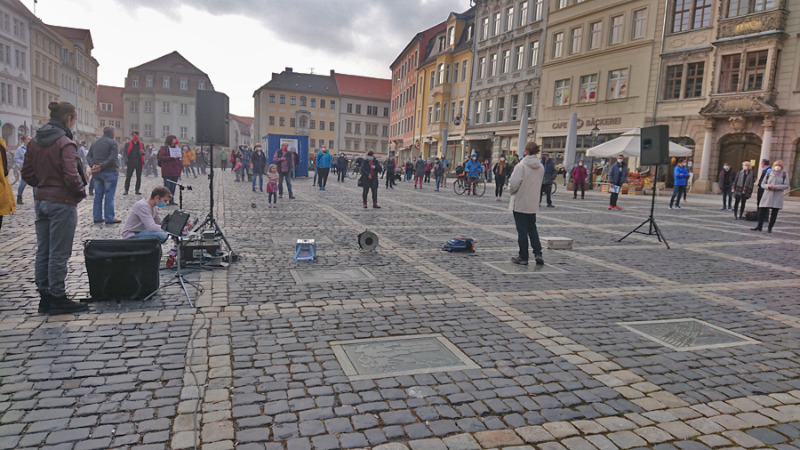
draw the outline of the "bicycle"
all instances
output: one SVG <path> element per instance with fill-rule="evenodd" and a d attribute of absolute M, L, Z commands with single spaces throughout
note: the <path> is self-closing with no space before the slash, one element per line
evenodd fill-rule
<path fill-rule="evenodd" d="M 458 175 L 456 180 L 453 184 L 455 193 L 458 195 L 462 195 L 466 192 L 470 191 L 469 182 L 464 174 Z M 473 187 L 475 195 L 482 197 L 484 195 L 486 188 L 486 181 L 482 178 L 478 177 L 475 181 Z"/>
<path fill-rule="evenodd" d="M 350 179 L 355 179 L 359 177 L 360 175 L 360 166 L 354 162 L 350 162 L 352 167 L 347 169 L 347 177 Z"/>

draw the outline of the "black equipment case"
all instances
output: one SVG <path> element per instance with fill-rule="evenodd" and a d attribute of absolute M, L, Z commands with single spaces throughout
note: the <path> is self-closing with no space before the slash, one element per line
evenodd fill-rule
<path fill-rule="evenodd" d="M 160 285 L 159 268 L 162 252 L 160 241 L 155 239 L 98 240 L 89 240 L 84 243 L 84 256 L 90 287 L 90 293 L 92 300 L 132 300 L 143 299 L 158 289 Z"/>

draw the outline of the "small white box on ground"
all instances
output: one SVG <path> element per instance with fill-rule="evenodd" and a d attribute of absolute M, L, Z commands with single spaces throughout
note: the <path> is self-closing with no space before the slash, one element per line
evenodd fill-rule
<path fill-rule="evenodd" d="M 569 238 L 561 237 L 542 237 L 540 239 L 545 246 L 549 249 L 573 249 L 573 239 Z"/>

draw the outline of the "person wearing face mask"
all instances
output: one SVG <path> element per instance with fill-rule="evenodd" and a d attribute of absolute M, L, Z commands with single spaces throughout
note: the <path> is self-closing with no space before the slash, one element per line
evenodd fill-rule
<path fill-rule="evenodd" d="M 360 185 L 363 189 L 362 197 L 363 203 L 363 208 L 367 208 L 367 200 L 369 191 L 372 191 L 373 208 L 378 209 L 380 208 L 377 201 L 378 196 L 377 191 L 379 182 L 378 179 L 378 175 L 382 172 L 382 168 L 379 162 L 374 157 L 374 152 L 370 150 L 367 154 L 367 159 L 360 165 Z"/>
<path fill-rule="evenodd" d="M 163 231 L 161 227 L 162 219 L 158 212 L 158 208 L 166 207 L 172 198 L 172 194 L 168 188 L 164 186 L 157 186 L 152 191 L 149 199 L 143 198 L 136 202 L 133 206 L 124 224 L 121 235 L 123 239 L 134 239 L 157 238 L 162 244 L 166 241 L 168 237 L 167 233 Z"/>
<path fill-rule="evenodd" d="M 720 172 L 718 182 L 722 195 L 722 210 L 733 210 L 732 203 L 732 189 L 734 177 L 734 173 L 731 171 L 730 166 L 726 161 L 723 165 L 723 170 Z"/>
<path fill-rule="evenodd" d="M 464 169 L 466 173 L 468 183 L 467 186 L 467 196 L 471 191 L 473 195 L 478 195 L 473 188 L 476 184 L 482 172 L 483 168 L 480 162 L 478 162 L 478 158 L 477 153 L 472 153 L 470 160 L 466 163 Z"/>
<path fill-rule="evenodd" d="M 135 195 L 141 195 L 140 191 L 142 170 L 144 165 L 145 148 L 143 144 L 139 139 L 139 133 L 135 131 L 131 134 L 131 139 L 122 146 L 126 156 L 126 170 L 125 189 L 123 195 L 128 195 L 132 175 L 135 171 L 136 176 Z"/>
<path fill-rule="evenodd" d="M 414 165 L 414 188 L 417 189 L 417 184 L 419 184 L 419 189 L 422 189 L 422 186 L 425 173 L 425 168 L 426 164 L 420 155 Z"/>
<path fill-rule="evenodd" d="M 768 173 L 765 180 L 761 183 L 764 193 L 759 204 L 759 214 L 758 225 L 751 230 L 756 231 L 762 231 L 763 224 L 769 214 L 768 232 L 771 233 L 776 221 L 779 210 L 783 208 L 783 203 L 784 191 L 790 188 L 789 178 L 788 174 L 784 171 L 784 165 L 782 161 L 776 160 L 772 167 L 772 171 Z"/>
<path fill-rule="evenodd" d="M 761 164 L 761 170 L 760 175 L 757 181 L 757 204 L 760 204 L 763 195 L 765 191 L 761 186 L 766 177 L 771 171 L 770 161 L 767 159 L 762 159 Z"/>
<path fill-rule="evenodd" d="M 395 174 L 397 167 L 396 162 L 393 155 L 390 155 L 386 162 L 385 166 L 386 176 L 386 189 L 394 189 L 395 181 Z"/>
<path fill-rule="evenodd" d="M 503 191 L 503 187 L 510 172 L 509 167 L 506 161 L 506 157 L 503 155 L 501 155 L 500 159 L 494 166 L 492 170 L 494 177 L 496 185 L 495 192 L 496 197 L 496 201 L 501 201 Z"/>
<path fill-rule="evenodd" d="M 318 180 L 319 190 L 326 190 L 327 180 L 330 170 L 332 163 L 332 156 L 328 152 L 327 147 L 323 147 L 317 154 L 315 160 L 316 165 L 318 173 Z"/>
<path fill-rule="evenodd" d="M 573 182 L 573 199 L 577 199 L 577 195 L 578 187 L 580 187 L 581 193 L 581 199 L 585 199 L 585 191 L 586 181 L 588 177 L 588 172 L 582 160 L 578 161 L 578 165 L 574 167 L 570 175 Z"/>
<path fill-rule="evenodd" d="M 68 271 L 67 265 L 73 250 L 73 242 L 78 219 L 77 206 L 86 196 L 86 179 L 71 129 L 76 125 L 78 116 L 75 106 L 67 102 L 51 102 L 48 106 L 50 113 L 50 121 L 38 129 L 34 138 L 30 141 L 21 173 L 27 184 L 37 188 L 35 196 L 35 227 L 37 242 L 34 277 L 40 297 L 38 309 L 39 313 L 58 314 L 75 313 L 88 310 L 87 305 L 70 301 L 67 296 L 65 282 Z M 117 155 L 112 155 L 115 162 Z"/>
<path fill-rule="evenodd" d="M 736 174 L 733 185 L 733 190 L 735 199 L 734 208 L 734 218 L 740 220 L 744 219 L 745 204 L 752 194 L 754 187 L 754 176 L 748 161 L 744 161 L 742 164 L 742 170 Z"/>
<path fill-rule="evenodd" d="M 253 174 L 252 185 L 252 191 L 256 192 L 256 182 L 258 179 L 259 190 L 263 193 L 263 177 L 266 169 L 267 157 L 263 152 L 260 144 L 256 144 L 254 153 L 251 158 Z"/>
<path fill-rule="evenodd" d="M 103 223 L 110 224 L 116 224 L 122 222 L 115 215 L 115 206 L 114 201 L 119 175 L 118 145 L 114 138 L 114 127 L 107 126 L 103 130 L 104 134 L 91 145 L 87 155 L 87 161 L 91 167 L 92 178 L 95 194 L 93 204 L 93 219 L 95 224 Z"/>
<path fill-rule="evenodd" d="M 673 203 L 677 209 L 681 209 L 680 202 L 686 189 L 687 181 L 689 177 L 689 172 L 686 166 L 685 160 L 682 157 L 678 162 L 674 169 L 674 187 L 673 194 L 670 201 L 669 207 L 673 210 Z"/>
<path fill-rule="evenodd" d="M 179 142 L 175 135 L 168 135 L 165 140 L 165 144 L 159 149 L 157 158 L 158 164 L 161 168 L 161 173 L 163 180 L 163 185 L 169 189 L 173 197 L 176 189 L 176 184 L 179 180 L 183 169 L 182 157 L 173 157 L 170 153 L 170 148 L 178 148 Z M 171 198 L 168 205 L 175 205 L 176 203 Z"/>
<path fill-rule="evenodd" d="M 435 191 L 439 191 L 445 171 L 445 168 L 439 158 L 436 158 L 433 169 L 433 174 L 435 179 L 436 187 Z"/>
<path fill-rule="evenodd" d="M 627 180 L 627 167 L 624 163 L 624 155 L 619 155 L 615 164 L 611 165 L 608 171 L 608 179 L 610 186 L 610 201 L 609 210 L 620 210 L 622 209 L 616 205 L 621 187 Z M 616 190 L 616 192 L 611 192 L 612 190 Z"/>

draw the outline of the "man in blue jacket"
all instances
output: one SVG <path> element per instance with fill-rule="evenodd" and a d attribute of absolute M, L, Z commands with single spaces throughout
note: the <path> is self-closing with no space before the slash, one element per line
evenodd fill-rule
<path fill-rule="evenodd" d="M 468 194 L 472 191 L 472 195 L 477 195 L 474 188 L 482 171 L 482 166 L 480 162 L 478 162 L 478 156 L 476 152 L 473 152 L 470 159 L 465 166 L 465 170 L 467 177 L 468 182 L 467 193 Z"/>
<path fill-rule="evenodd" d="M 609 192 L 611 193 L 610 200 L 609 210 L 621 210 L 621 208 L 617 206 L 617 201 L 621 187 L 627 180 L 627 167 L 624 163 L 624 155 L 618 155 L 617 162 L 610 167 L 608 175 L 609 183 Z"/>
<path fill-rule="evenodd" d="M 317 169 L 318 175 L 318 182 L 320 190 L 325 190 L 326 185 L 329 172 L 331 167 L 332 161 L 332 156 L 328 152 L 327 148 L 323 146 L 320 152 L 317 153 L 315 161 Z"/>
<path fill-rule="evenodd" d="M 689 172 L 686 166 L 685 160 L 682 157 L 678 162 L 674 169 L 674 188 L 672 197 L 669 205 L 670 209 L 673 209 L 673 202 L 677 209 L 681 209 L 680 205 L 680 201 L 686 189 Z"/>

